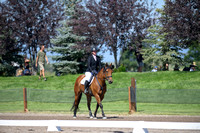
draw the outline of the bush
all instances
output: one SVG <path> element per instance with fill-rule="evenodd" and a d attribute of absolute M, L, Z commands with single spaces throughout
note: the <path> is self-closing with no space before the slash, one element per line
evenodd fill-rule
<path fill-rule="evenodd" d="M 126 72 L 126 69 L 124 65 L 120 65 L 120 67 L 114 69 L 114 72 Z"/>
<path fill-rule="evenodd" d="M 1 64 L 0 65 L 0 76 L 14 76 L 15 74 L 16 68 L 10 65 L 6 64 L 5 65 Z"/>

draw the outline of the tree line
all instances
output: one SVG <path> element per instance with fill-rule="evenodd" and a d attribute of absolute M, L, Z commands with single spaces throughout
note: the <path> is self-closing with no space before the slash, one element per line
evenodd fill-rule
<path fill-rule="evenodd" d="M 197 0 L 166 0 L 164 6 L 160 9 L 156 9 L 156 3 L 143 0 L 139 1 L 135 0 L 88 0 L 84 1 L 80 0 L 17 0 L 8 0 L 0 3 L 0 73 L 2 76 L 4 71 L 10 71 L 12 62 L 23 63 L 23 56 L 29 56 L 34 66 L 35 59 L 40 45 L 44 45 L 53 53 L 54 67 L 57 72 L 65 74 L 70 73 L 80 73 L 84 71 L 89 50 L 91 46 L 97 46 L 103 52 L 109 51 L 114 57 L 116 68 L 122 64 L 131 70 L 131 65 L 135 67 L 135 58 L 133 53 L 139 46 L 143 45 L 144 62 L 150 67 L 161 64 L 171 64 L 178 65 L 193 61 L 199 61 L 200 41 L 200 2 Z M 188 54 L 183 56 L 180 50 L 189 49 Z M 120 60 L 116 59 L 120 50 Z"/>

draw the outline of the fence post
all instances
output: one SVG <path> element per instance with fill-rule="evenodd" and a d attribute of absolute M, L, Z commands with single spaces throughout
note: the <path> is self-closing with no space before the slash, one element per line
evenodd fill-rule
<path fill-rule="evenodd" d="M 27 103 L 27 89 L 25 88 L 23 88 L 23 92 L 24 102 L 24 112 L 28 112 Z"/>
<path fill-rule="evenodd" d="M 135 78 L 131 78 L 131 85 L 132 86 L 128 87 L 129 93 L 129 114 L 135 113 L 137 111 L 136 100 L 136 82 Z"/>

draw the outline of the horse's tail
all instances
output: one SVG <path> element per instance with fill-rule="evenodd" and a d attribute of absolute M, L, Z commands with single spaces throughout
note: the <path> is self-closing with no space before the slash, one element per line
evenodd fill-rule
<path fill-rule="evenodd" d="M 79 97 L 78 95 L 78 101 L 77 108 L 78 110 L 78 106 L 80 102 L 82 95 L 82 93 L 80 93 Z M 71 111 L 75 109 L 75 100 L 74 102 L 71 109 L 69 110 Z"/>

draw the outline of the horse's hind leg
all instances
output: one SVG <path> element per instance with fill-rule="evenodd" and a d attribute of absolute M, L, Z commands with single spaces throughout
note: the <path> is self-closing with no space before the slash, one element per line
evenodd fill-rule
<path fill-rule="evenodd" d="M 75 99 L 74 103 L 75 109 L 74 110 L 74 114 L 73 118 L 76 118 L 76 115 L 78 107 L 79 104 L 82 96 L 82 93 L 78 93 L 80 94 L 75 94 Z"/>
<path fill-rule="evenodd" d="M 93 117 L 90 106 L 91 104 L 91 96 L 87 95 L 87 104 L 89 112 L 89 117 L 92 118 L 93 118 Z"/>
<path fill-rule="evenodd" d="M 75 95 L 74 108 L 74 113 L 73 118 L 76 118 L 76 115 L 78 107 L 77 105 L 78 101 L 78 95 Z"/>

